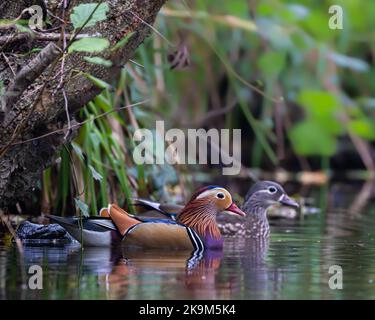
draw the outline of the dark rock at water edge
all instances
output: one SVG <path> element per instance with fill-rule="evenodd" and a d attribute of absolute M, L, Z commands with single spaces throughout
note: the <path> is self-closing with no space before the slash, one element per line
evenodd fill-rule
<path fill-rule="evenodd" d="M 64 240 L 69 243 L 75 241 L 71 236 L 64 228 L 57 224 L 41 225 L 32 223 L 28 221 L 23 221 L 19 226 L 17 230 L 17 237 L 21 240 Z"/>

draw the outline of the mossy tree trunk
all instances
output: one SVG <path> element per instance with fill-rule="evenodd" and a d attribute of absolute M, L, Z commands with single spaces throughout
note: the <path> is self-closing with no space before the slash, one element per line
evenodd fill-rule
<path fill-rule="evenodd" d="M 108 68 L 86 62 L 81 53 L 72 53 L 66 56 L 63 69 L 61 50 L 63 41 L 61 39 L 45 40 L 50 35 L 61 34 L 61 20 L 52 17 L 51 32 L 47 31 L 37 37 L 32 37 L 12 27 L 0 27 L 0 77 L 5 91 L 15 87 L 19 88 L 16 95 L 7 95 L 0 112 L 0 209 L 22 200 L 31 193 L 43 170 L 53 162 L 56 155 L 63 145 L 71 140 L 75 132 L 68 134 L 64 131 L 43 138 L 20 144 L 19 142 L 32 139 L 67 126 L 66 106 L 71 118 L 74 122 L 74 114 L 99 93 L 100 89 L 84 76 L 71 70 L 81 70 L 107 82 L 117 77 L 121 68 L 128 60 L 150 32 L 149 24 L 153 24 L 157 14 L 166 0 L 107 0 L 110 9 L 105 20 L 83 30 L 85 34 L 99 34 L 108 39 L 112 47 L 127 35 L 133 33 L 126 45 L 115 51 L 106 51 L 102 53 L 103 57 L 112 61 L 112 67 Z M 34 4 L 42 5 L 44 11 L 56 17 L 62 17 L 61 0 L 3 0 L 0 6 L 0 19 L 14 19 L 22 14 L 23 10 Z M 66 0 L 65 16 L 68 20 L 73 7 L 83 3 L 99 2 L 83 0 Z M 73 32 L 71 24 L 66 24 L 65 31 L 67 35 Z M 61 73 L 62 69 L 64 74 L 63 90 L 61 90 Z M 34 48 L 45 48 L 41 51 L 35 51 Z"/>

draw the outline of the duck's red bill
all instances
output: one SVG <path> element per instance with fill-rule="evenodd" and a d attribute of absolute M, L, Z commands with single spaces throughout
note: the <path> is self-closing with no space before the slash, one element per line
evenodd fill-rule
<path fill-rule="evenodd" d="M 238 207 L 235 203 L 233 203 L 225 210 L 239 215 L 242 216 L 246 216 L 246 213 L 245 213 L 240 209 Z"/>

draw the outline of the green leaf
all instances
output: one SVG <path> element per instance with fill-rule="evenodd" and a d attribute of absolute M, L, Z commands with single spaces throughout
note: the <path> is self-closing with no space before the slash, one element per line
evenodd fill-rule
<path fill-rule="evenodd" d="M 95 169 L 93 166 L 90 165 L 88 166 L 94 179 L 98 181 L 101 181 L 103 178 Z"/>
<path fill-rule="evenodd" d="M 299 96 L 298 102 L 305 107 L 310 111 L 320 113 L 331 114 L 338 109 L 338 103 L 336 97 L 328 92 L 315 90 L 303 90 Z"/>
<path fill-rule="evenodd" d="M 16 27 L 19 32 L 29 33 L 32 34 L 32 30 L 31 29 L 20 24 L 15 24 Z"/>
<path fill-rule="evenodd" d="M 69 48 L 69 52 L 75 52 L 73 51 L 84 52 L 100 52 L 104 50 L 109 47 L 109 42 L 107 39 L 103 38 L 97 38 L 93 37 L 91 38 L 84 38 L 73 42 Z"/>
<path fill-rule="evenodd" d="M 322 127 L 328 132 L 335 134 L 340 134 L 344 132 L 344 127 L 342 123 L 338 120 L 337 114 L 340 110 L 340 106 L 335 96 L 325 91 L 303 90 L 300 94 L 298 98 L 298 102 L 307 110 L 309 118 L 313 121 L 317 123 Z"/>
<path fill-rule="evenodd" d="M 132 32 L 128 34 L 115 44 L 111 49 L 111 51 L 115 51 L 121 48 L 127 43 L 130 38 L 134 33 L 135 32 Z"/>
<path fill-rule="evenodd" d="M 84 217 L 89 217 L 89 208 L 87 204 L 82 201 L 78 198 L 73 199 L 75 200 L 75 204 L 76 206 L 80 211 Z"/>
<path fill-rule="evenodd" d="M 93 144 L 94 148 L 96 148 L 100 145 L 101 141 L 100 135 L 99 137 L 98 134 L 94 132 L 91 132 L 89 135 L 91 143 Z"/>
<path fill-rule="evenodd" d="M 103 3 L 98 6 L 98 3 L 88 3 L 86 4 L 82 4 L 77 6 L 73 8 L 73 12 L 70 16 L 71 21 L 75 30 L 83 27 L 81 26 L 88 27 L 94 26 L 98 22 L 102 21 L 106 19 L 106 14 L 109 10 L 109 7 L 107 3 Z M 89 20 L 89 18 L 92 13 L 92 16 Z M 93 13 L 94 9 L 96 11 Z"/>
<path fill-rule="evenodd" d="M 104 81 L 95 77 L 96 76 L 91 75 L 87 73 L 83 73 L 84 76 L 90 80 L 98 87 L 102 89 L 111 89 L 112 87 L 111 85 Z"/>
<path fill-rule="evenodd" d="M 349 126 L 352 131 L 359 136 L 367 140 L 375 140 L 375 128 L 374 124 L 366 119 L 360 119 L 356 120 L 350 121 Z"/>
<path fill-rule="evenodd" d="M 266 76 L 275 77 L 277 77 L 284 67 L 286 61 L 286 57 L 285 53 L 281 52 L 269 52 L 265 54 L 264 54 L 259 58 L 258 63 L 259 66 L 262 72 L 266 74 Z"/>
<path fill-rule="evenodd" d="M 336 150 L 337 139 L 333 135 L 328 132 L 321 126 L 317 123 L 312 121 L 305 121 L 294 126 L 291 130 L 289 134 L 293 147 L 296 152 L 301 155 L 308 156 L 317 155 L 326 156 L 330 156 L 334 154 Z"/>
<path fill-rule="evenodd" d="M 74 142 L 71 143 L 73 149 L 77 155 L 80 159 L 81 160 L 82 160 L 83 162 L 84 158 L 83 152 L 80 146 Z"/>
<path fill-rule="evenodd" d="M 327 32 L 327 28 L 328 20 L 329 17 L 326 12 L 317 10 L 311 10 L 309 14 L 302 21 L 301 19 L 302 24 L 307 31 L 311 34 L 312 34 L 315 39 L 322 41 L 327 41 L 335 36 L 335 32 Z"/>
<path fill-rule="evenodd" d="M 274 11 L 274 9 L 272 5 L 268 3 L 259 3 L 257 6 L 257 13 L 259 16 L 260 17 L 266 16 L 268 17 L 273 15 Z"/>
<path fill-rule="evenodd" d="M 85 58 L 84 56 L 84 60 L 90 63 L 106 66 L 104 67 L 110 67 L 112 66 L 112 62 L 108 60 L 104 59 L 100 57 L 90 57 L 86 56 Z"/>

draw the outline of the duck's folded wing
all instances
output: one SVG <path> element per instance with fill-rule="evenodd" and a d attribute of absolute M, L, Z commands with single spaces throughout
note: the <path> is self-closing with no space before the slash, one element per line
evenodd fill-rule
<path fill-rule="evenodd" d="M 117 229 L 113 222 L 110 218 L 89 218 L 89 222 L 91 219 L 91 223 L 95 224 L 97 226 L 102 227 L 105 229 L 117 231 Z"/>
<path fill-rule="evenodd" d="M 98 217 L 90 217 L 88 218 L 83 218 L 82 221 L 83 229 L 100 232 L 112 230 L 116 230 L 116 228 L 112 221 L 108 218 Z M 65 228 L 74 227 L 79 228 L 81 221 L 80 217 L 74 216 L 76 217 L 62 217 L 51 215 L 46 215 L 49 219 L 59 224 Z"/>
<path fill-rule="evenodd" d="M 203 250 L 203 243 L 196 233 L 191 229 L 177 223 L 167 223 L 163 221 L 157 222 L 157 220 L 152 222 L 146 222 L 136 225 L 128 230 L 123 239 L 123 245 L 125 246 L 134 247 L 166 249 L 197 250 Z"/>
<path fill-rule="evenodd" d="M 184 206 L 173 204 L 163 204 L 149 200 L 145 199 L 134 199 L 133 201 L 135 206 L 142 207 L 149 210 L 153 210 L 167 217 L 168 218 L 175 220 L 178 214 L 182 211 L 183 207 Z"/>

